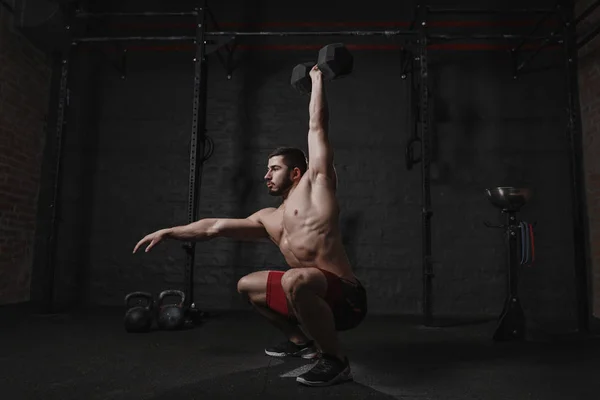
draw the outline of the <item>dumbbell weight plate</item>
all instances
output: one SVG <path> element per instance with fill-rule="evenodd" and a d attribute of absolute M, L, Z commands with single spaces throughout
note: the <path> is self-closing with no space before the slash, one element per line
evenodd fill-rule
<path fill-rule="evenodd" d="M 318 69 L 322 72 L 324 80 L 328 81 L 351 73 L 353 69 L 353 57 L 349 50 L 341 43 L 333 43 L 320 49 L 318 56 Z"/>
<path fill-rule="evenodd" d="M 303 94 L 311 93 L 312 88 L 312 82 L 309 74 L 311 69 L 313 68 L 315 64 L 311 62 L 308 62 L 299 64 L 293 69 L 291 79 L 291 85 L 299 92 Z"/>

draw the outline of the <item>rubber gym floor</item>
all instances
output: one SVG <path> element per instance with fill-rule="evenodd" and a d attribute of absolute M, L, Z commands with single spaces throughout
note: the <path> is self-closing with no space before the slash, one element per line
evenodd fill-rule
<path fill-rule="evenodd" d="M 251 311 L 227 312 L 209 315 L 203 322 L 192 329 L 177 332 L 157 331 L 141 334 L 130 334 L 123 329 L 123 309 L 97 309 L 83 313 L 42 315 L 17 307 L 3 307 L 0 311 L 2 349 L 0 353 L 2 399 L 301 399 L 330 397 L 341 399 L 417 399 L 554 400 L 597 399 L 600 395 L 600 340 L 594 336 L 552 336 L 516 342 L 494 342 L 491 338 L 496 325 L 494 321 L 472 324 L 441 327 L 425 327 L 418 322 L 396 317 L 368 316 L 360 327 L 340 335 L 351 362 L 355 381 L 324 388 L 305 387 L 297 383 L 295 377 L 311 365 L 312 361 L 297 359 L 277 359 L 264 355 L 264 347 L 282 339 L 282 335 Z"/>

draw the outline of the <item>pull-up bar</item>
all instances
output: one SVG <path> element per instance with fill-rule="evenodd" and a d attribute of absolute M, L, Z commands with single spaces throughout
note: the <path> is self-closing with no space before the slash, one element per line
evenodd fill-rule
<path fill-rule="evenodd" d="M 293 32 L 247 32 L 225 31 L 206 32 L 205 37 L 272 37 L 307 36 L 311 37 L 342 36 L 381 36 L 385 37 L 406 36 L 412 36 L 416 37 L 419 33 L 418 31 L 400 30 L 384 30 L 382 31 L 309 31 L 303 32 L 299 31 Z M 431 34 L 427 37 L 431 39 L 450 40 L 459 40 L 463 39 L 484 40 L 521 39 L 542 40 L 547 38 L 547 36 L 534 36 L 510 34 L 459 34 L 455 35 L 443 34 Z M 85 37 L 73 39 L 73 42 L 99 42 L 122 41 L 192 41 L 196 39 L 196 36 L 144 36 L 112 37 L 108 36 L 106 37 Z M 554 38 L 559 39 L 558 34 Z"/>
<path fill-rule="evenodd" d="M 504 10 L 500 9 L 461 9 L 439 8 L 434 8 L 428 7 L 427 10 L 430 14 L 503 14 L 543 14 L 555 12 L 557 10 L 551 9 L 508 9 Z M 95 18 L 118 17 L 147 17 L 194 16 L 198 15 L 198 11 L 190 11 L 188 12 L 102 12 L 98 13 L 82 12 L 76 13 L 74 17 L 81 18 Z"/>
<path fill-rule="evenodd" d="M 159 17 L 182 16 L 197 16 L 199 12 L 195 11 L 188 12 L 112 12 L 96 13 L 80 12 L 75 14 L 75 17 L 80 18 L 94 18 L 117 17 Z"/>
<path fill-rule="evenodd" d="M 407 36 L 416 35 L 416 31 L 400 30 L 384 30 L 382 31 L 298 31 L 294 32 L 286 31 L 279 32 L 275 31 L 257 32 L 218 31 L 210 32 L 205 32 L 205 37 L 234 37 L 238 36 L 253 37 L 263 37 L 314 36 L 382 36 L 386 37 L 397 36 Z M 73 42 L 90 42 L 113 41 L 146 41 L 150 40 L 161 41 L 182 41 L 195 40 L 197 36 L 132 36 L 128 37 L 87 37 L 74 39 Z"/>
<path fill-rule="evenodd" d="M 542 14 L 551 13 L 557 11 L 554 9 L 488 9 L 462 9 L 440 8 L 428 7 L 427 12 L 431 14 L 474 14 L 483 15 L 487 14 L 491 15 L 496 14 Z"/>
<path fill-rule="evenodd" d="M 129 37 L 89 37 L 73 39 L 72 41 L 73 43 L 84 42 L 105 42 L 132 41 L 191 41 L 196 40 L 196 36 L 131 36 Z"/>

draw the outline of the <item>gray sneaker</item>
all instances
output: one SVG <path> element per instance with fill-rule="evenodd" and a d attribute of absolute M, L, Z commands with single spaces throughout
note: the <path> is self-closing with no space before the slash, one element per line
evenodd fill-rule
<path fill-rule="evenodd" d="M 315 347 L 313 341 L 310 341 L 305 344 L 301 345 L 297 345 L 289 340 L 285 340 L 285 341 L 265 349 L 265 354 L 274 357 L 285 357 L 289 356 L 294 357 L 300 357 L 306 359 L 312 359 L 317 357 L 319 353 Z"/>

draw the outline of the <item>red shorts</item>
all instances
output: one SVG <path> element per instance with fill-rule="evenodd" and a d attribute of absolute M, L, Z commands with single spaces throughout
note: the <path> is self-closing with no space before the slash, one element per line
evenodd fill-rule
<path fill-rule="evenodd" d="M 350 329 L 358 325 L 365 317 L 367 310 L 366 292 L 360 282 L 356 283 L 342 278 L 326 270 L 318 269 L 323 273 L 327 280 L 327 291 L 324 299 L 331 309 L 335 319 L 336 329 L 340 331 Z M 289 310 L 288 301 L 281 285 L 281 281 L 284 271 L 269 271 L 267 282 L 266 301 L 268 307 L 276 312 L 289 318 L 295 318 L 294 312 Z"/>

